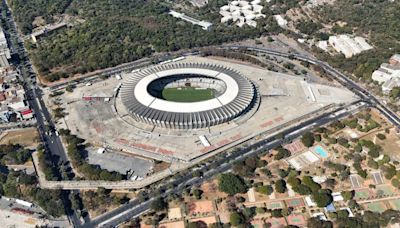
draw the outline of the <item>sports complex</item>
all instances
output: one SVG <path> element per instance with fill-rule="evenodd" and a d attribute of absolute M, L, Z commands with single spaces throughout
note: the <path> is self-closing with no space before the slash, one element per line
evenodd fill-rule
<path fill-rule="evenodd" d="M 120 92 L 121 99 L 130 114 L 136 119 L 145 123 L 159 127 L 178 129 L 191 129 L 211 127 L 237 118 L 248 111 L 255 104 L 256 92 L 252 82 L 232 69 L 213 64 L 187 63 L 173 63 L 175 64 L 162 65 L 146 69 L 142 71 L 130 74 L 122 86 Z"/>
<path fill-rule="evenodd" d="M 353 93 L 337 85 L 319 83 L 307 80 L 304 76 L 273 72 L 252 64 L 223 58 L 208 58 L 196 56 L 189 56 L 180 61 L 154 65 L 121 75 L 121 78 L 112 77 L 95 82 L 90 86 L 81 85 L 72 92 L 61 96 L 66 107 L 65 111 L 69 113 L 65 118 L 65 123 L 73 134 L 85 139 L 92 144 L 174 164 L 195 163 L 221 152 L 235 145 L 257 137 L 265 137 L 322 112 L 326 112 L 356 99 Z"/>

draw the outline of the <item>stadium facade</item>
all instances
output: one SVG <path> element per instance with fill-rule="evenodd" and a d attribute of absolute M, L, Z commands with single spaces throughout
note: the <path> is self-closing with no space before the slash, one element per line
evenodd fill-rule
<path fill-rule="evenodd" d="M 129 74 L 125 79 L 120 90 L 120 94 L 122 102 L 131 116 L 138 121 L 146 123 L 154 126 L 173 129 L 190 129 L 205 128 L 224 123 L 239 117 L 250 110 L 254 105 L 256 101 L 256 89 L 251 81 L 234 70 L 219 65 L 200 63 L 172 63 L 170 64 L 160 65 Z M 164 88 L 181 88 L 189 86 L 198 89 L 211 89 L 216 92 L 214 97 L 207 100 L 192 102 L 178 102 L 165 100 L 160 94 Z"/>

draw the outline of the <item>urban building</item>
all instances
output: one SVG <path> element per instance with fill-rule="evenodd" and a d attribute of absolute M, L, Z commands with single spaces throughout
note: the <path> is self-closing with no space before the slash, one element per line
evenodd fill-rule
<path fill-rule="evenodd" d="M 381 84 L 383 93 L 388 93 L 395 87 L 399 87 L 400 85 L 400 56 L 399 54 L 395 54 L 390 58 L 389 63 L 382 63 L 380 67 L 380 68 L 373 72 L 372 77 L 373 80 Z"/>
<path fill-rule="evenodd" d="M 23 120 L 28 120 L 33 118 L 33 112 L 29 106 L 26 100 L 25 91 L 22 86 L 17 83 L 18 75 L 17 71 L 11 66 L 0 68 L 0 123 L 16 122 Z"/>
<path fill-rule="evenodd" d="M 360 54 L 361 52 L 373 49 L 373 47 L 367 43 L 365 39 L 362 37 L 354 37 L 344 34 L 336 36 L 330 36 L 328 40 L 320 41 L 316 43 L 316 46 L 321 49 L 325 51 L 325 52 L 334 51 L 341 53 L 346 57 L 344 58 L 350 58 L 355 55 Z"/>
<path fill-rule="evenodd" d="M 279 15 L 274 15 L 274 17 L 277 23 L 280 27 L 285 28 L 287 27 L 288 22 L 283 16 Z"/>
<path fill-rule="evenodd" d="M 239 28 L 245 25 L 245 24 L 252 27 L 256 27 L 257 25 L 256 19 L 262 18 L 266 16 L 262 12 L 263 7 L 264 6 L 260 5 L 261 0 L 255 0 L 250 2 L 242 0 L 240 1 L 233 1 L 228 4 L 221 7 L 220 10 L 220 16 L 222 14 L 221 23 L 227 23 L 231 21 L 236 24 Z"/>
<path fill-rule="evenodd" d="M 67 23 L 63 22 L 55 24 L 50 24 L 40 28 L 35 31 L 31 34 L 32 42 L 36 44 L 39 38 L 40 37 L 46 34 L 55 30 L 57 30 L 61 28 L 67 27 Z"/>
<path fill-rule="evenodd" d="M 198 7 L 202 7 L 208 4 L 208 0 L 190 0 L 190 1 L 194 6 Z"/>
<path fill-rule="evenodd" d="M 344 54 L 346 58 L 350 58 L 355 55 L 360 54 L 361 52 L 369 50 L 374 48 L 370 45 L 369 45 L 363 37 L 350 37 L 349 35 L 343 34 L 342 35 L 334 36 L 330 36 L 328 42 L 331 47 L 338 52 Z"/>

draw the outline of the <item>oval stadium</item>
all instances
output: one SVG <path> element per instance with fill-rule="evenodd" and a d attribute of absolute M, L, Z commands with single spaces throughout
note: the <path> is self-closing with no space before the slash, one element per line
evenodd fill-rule
<path fill-rule="evenodd" d="M 120 91 L 122 102 L 130 115 L 138 121 L 159 127 L 174 129 L 190 129 L 205 128 L 224 123 L 239 117 L 246 112 L 254 105 L 256 98 L 256 91 L 252 82 L 234 70 L 219 65 L 200 63 L 170 63 L 172 64 L 161 65 L 142 70 L 138 72 L 132 73 L 125 79 Z"/>

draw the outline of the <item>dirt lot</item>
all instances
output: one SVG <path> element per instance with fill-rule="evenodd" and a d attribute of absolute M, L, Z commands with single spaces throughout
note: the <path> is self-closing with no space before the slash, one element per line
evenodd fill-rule
<path fill-rule="evenodd" d="M 4 132 L 0 140 L 0 144 L 20 144 L 24 146 L 31 147 L 36 147 L 38 144 L 39 140 L 39 136 L 37 131 L 36 128 L 25 128 L 27 129 L 13 130 Z"/>

